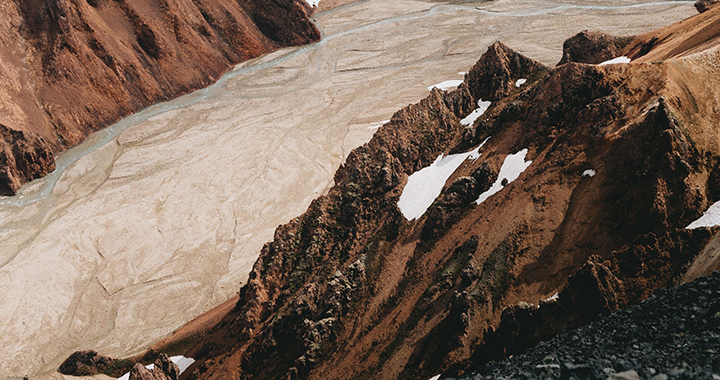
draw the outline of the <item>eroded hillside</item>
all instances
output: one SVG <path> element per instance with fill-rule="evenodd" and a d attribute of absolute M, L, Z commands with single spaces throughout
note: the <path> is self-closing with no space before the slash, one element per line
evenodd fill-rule
<path fill-rule="evenodd" d="M 234 64 L 286 46 L 305 44 L 320 39 L 320 33 L 306 16 L 310 9 L 305 1 L 231 0 L 158 0 L 148 1 L 126 0 L 115 1 L 103 0 L 14 0 L 0 4 L 0 74 L 3 84 L 0 91 L 0 195 L 13 194 L 24 183 L 54 170 L 54 156 L 84 140 L 89 134 L 116 121 L 122 117 L 150 105 L 208 85 Z"/>

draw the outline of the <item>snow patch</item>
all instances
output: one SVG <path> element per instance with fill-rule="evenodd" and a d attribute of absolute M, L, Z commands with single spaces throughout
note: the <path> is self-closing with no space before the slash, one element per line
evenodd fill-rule
<path fill-rule="evenodd" d="M 318 3 L 319 5 L 320 0 L 306 0 L 306 1 L 309 5 L 313 7 L 317 7 Z"/>
<path fill-rule="evenodd" d="M 527 79 L 523 78 L 522 79 L 518 79 L 515 84 L 516 87 L 519 87 L 526 83 Z"/>
<path fill-rule="evenodd" d="M 383 125 L 391 121 L 389 120 L 384 120 L 373 124 L 366 129 L 370 130 L 374 130 L 379 128 Z"/>
<path fill-rule="evenodd" d="M 462 163 L 467 159 L 475 160 L 480 157 L 479 151 L 488 139 L 486 139 L 477 148 L 465 153 L 450 155 L 445 157 L 441 154 L 434 162 L 433 164 L 414 173 L 409 177 L 398 202 L 398 207 L 403 215 L 408 220 L 414 220 L 421 217 L 440 194 L 445 184 L 449 178 Z"/>
<path fill-rule="evenodd" d="M 169 358 L 172 362 L 178 365 L 179 370 L 179 374 L 181 374 L 191 365 L 196 361 L 192 358 L 188 358 L 181 355 L 179 356 L 174 356 Z M 118 380 L 129 380 L 129 372 L 117 379 Z M 145 366 L 149 371 L 155 367 L 153 363 Z"/>
<path fill-rule="evenodd" d="M 532 161 L 525 161 L 525 158 L 528 152 L 528 149 L 524 149 L 516 153 L 508 155 L 505 159 L 498 175 L 497 179 L 490 189 L 481 194 L 476 201 L 478 205 L 482 203 L 490 197 L 504 188 L 503 179 L 507 179 L 507 184 L 509 184 L 518 178 L 532 163 Z"/>
<path fill-rule="evenodd" d="M 548 298 L 542 301 L 545 302 L 551 302 L 555 301 L 559 299 L 559 293 L 556 292 L 555 294 Z"/>
<path fill-rule="evenodd" d="M 480 100 L 478 102 L 478 108 L 468 115 L 468 116 L 461 120 L 461 125 L 468 126 L 473 125 L 476 120 L 485 113 L 491 104 L 491 102 L 487 102 Z"/>
<path fill-rule="evenodd" d="M 437 380 L 439 379 L 441 375 L 437 375 L 433 377 L 428 380 Z"/>
<path fill-rule="evenodd" d="M 586 169 L 582 174 L 583 177 L 587 176 L 592 177 L 593 177 L 597 174 L 595 170 L 591 169 Z"/>
<path fill-rule="evenodd" d="M 612 64 L 619 64 L 630 63 L 631 59 L 626 56 L 622 56 L 600 63 L 599 66 L 600 66 Z"/>
<path fill-rule="evenodd" d="M 710 206 L 703 216 L 696 220 L 686 227 L 686 229 L 694 229 L 702 227 L 711 227 L 720 226 L 720 201 Z"/>
<path fill-rule="evenodd" d="M 427 87 L 428 90 L 432 90 L 435 87 L 441 90 L 446 91 L 449 89 L 459 86 L 463 81 L 464 80 L 448 80 L 437 84 Z"/>

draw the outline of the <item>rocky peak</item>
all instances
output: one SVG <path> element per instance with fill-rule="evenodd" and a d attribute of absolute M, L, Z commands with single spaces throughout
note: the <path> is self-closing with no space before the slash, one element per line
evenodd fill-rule
<path fill-rule="evenodd" d="M 597 64 L 621 56 L 624 48 L 629 44 L 633 37 L 617 37 L 604 33 L 596 32 L 582 31 L 564 42 L 563 47 L 563 56 L 558 65 L 562 65 L 566 63 L 572 62 L 592 64 Z"/>
<path fill-rule="evenodd" d="M 471 93 L 475 99 L 481 99 L 485 101 L 496 101 L 506 97 L 516 91 L 516 82 L 520 79 L 530 80 L 536 78 L 548 70 L 546 66 L 511 49 L 501 42 L 494 42 L 468 73 L 465 79 Z"/>

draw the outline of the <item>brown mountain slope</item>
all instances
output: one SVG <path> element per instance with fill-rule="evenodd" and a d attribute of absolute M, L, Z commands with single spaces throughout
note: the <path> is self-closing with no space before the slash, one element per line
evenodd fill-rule
<path fill-rule="evenodd" d="M 684 229 L 719 198 L 720 138 L 719 32 L 702 39 L 687 39 L 675 34 L 720 23 L 718 8 L 656 33 L 665 37 L 642 52 L 652 58 L 655 48 L 680 52 L 661 61 L 640 59 L 637 63 L 601 66 L 568 62 L 552 71 L 497 42 L 466 76 L 466 83 L 450 94 L 435 90 L 427 98 L 396 113 L 368 144 L 355 150 L 335 175 L 335 186 L 312 204 L 306 213 L 276 230 L 275 239 L 264 247 L 236 306 L 203 341 L 186 354 L 199 360 L 184 377 L 203 379 L 395 379 L 425 379 L 450 367 L 459 372 L 470 357 L 475 363 L 505 355 L 545 337 L 643 299 L 657 289 L 681 281 L 689 265 L 717 233 L 719 228 Z M 477 160 L 466 160 L 446 183 L 442 193 L 419 220 L 407 221 L 396 206 L 409 175 L 431 164 L 442 153 L 465 152 L 484 142 Z M 514 182 L 498 178 L 506 158 L 526 149 L 530 164 Z M 560 291 L 559 313 L 525 315 L 510 306 L 538 302 Z M 493 99 L 492 107 L 468 129 L 460 124 L 480 99 Z M 474 201 L 498 180 L 505 187 L 478 205 Z M 640 52 L 645 45 L 642 35 L 625 48 Z M 671 48 L 673 41 L 695 41 L 696 45 Z M 514 83 L 525 77 L 529 82 L 518 89 Z M 546 330 L 538 329 L 537 320 L 546 322 Z"/>
<path fill-rule="evenodd" d="M 306 16 L 310 10 L 304 1 L 294 0 L 116 0 L 12 0 L 0 6 L 0 91 L 0 194 L 13 194 L 23 183 L 46 174 L 54 168 L 53 156 L 83 141 L 90 133 L 148 105 L 206 86 L 234 64 L 285 46 L 304 44 L 319 39 L 320 34 Z"/>

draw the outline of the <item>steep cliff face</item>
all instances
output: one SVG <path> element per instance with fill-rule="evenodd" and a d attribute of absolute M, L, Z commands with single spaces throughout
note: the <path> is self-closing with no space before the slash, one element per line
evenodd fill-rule
<path fill-rule="evenodd" d="M 427 98 L 396 113 L 368 144 L 355 150 L 335 175 L 335 186 L 312 204 L 305 214 L 277 229 L 274 240 L 264 247 L 235 308 L 188 354 L 199 361 L 187 371 L 189 378 L 268 379 L 360 379 L 427 378 L 449 368 L 457 374 L 489 359 L 503 357 L 540 340 L 642 300 L 660 288 L 679 283 L 694 260 L 718 232 L 719 228 L 685 229 L 720 197 L 716 188 L 720 159 L 720 89 L 718 85 L 720 8 L 716 7 L 679 25 L 631 40 L 621 52 L 637 60 L 630 64 L 600 66 L 570 62 L 551 70 L 499 43 L 492 45 L 457 90 L 447 93 L 434 89 Z M 466 152 L 477 148 L 446 181 L 441 193 L 419 219 L 407 220 L 397 205 L 410 176 L 433 163 L 442 154 Z M 468 127 L 461 124 L 481 100 L 493 100 L 491 107 Z M 547 308 L 528 307 L 559 293 L 559 300 Z M 677 35 L 698 29 L 705 33 L 703 38 Z"/>
<path fill-rule="evenodd" d="M 282 47 L 303 44 L 318 40 L 321 35 L 307 17 L 310 10 L 305 2 L 294 0 L 154 0 L 150 1 L 128 0 L 14 0 L 0 5 L 0 92 L 0 123 L 7 132 L 0 135 L 4 156 L 0 160 L 0 194 L 13 194 L 21 184 L 45 174 L 53 168 L 52 156 L 79 143 L 91 133 L 129 114 L 156 102 L 168 99 L 212 83 L 232 65 Z M 23 164 L 32 155 L 40 158 Z"/>

